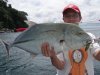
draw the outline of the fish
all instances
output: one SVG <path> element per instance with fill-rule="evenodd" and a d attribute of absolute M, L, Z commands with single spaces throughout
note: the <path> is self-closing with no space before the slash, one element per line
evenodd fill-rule
<path fill-rule="evenodd" d="M 64 50 L 70 50 L 68 49 L 76 50 L 82 48 L 86 48 L 86 50 L 87 50 L 92 41 L 91 40 L 90 36 L 81 28 L 80 28 L 78 24 L 66 23 L 38 23 L 40 24 L 36 24 L 32 26 L 17 36 L 13 43 L 10 46 L 10 48 L 15 47 L 17 47 L 26 51 L 32 54 L 37 55 L 42 53 L 41 50 L 41 45 L 45 42 L 47 42 L 51 45 L 49 46 L 54 46 L 54 49 L 56 53 L 59 53 Z"/>

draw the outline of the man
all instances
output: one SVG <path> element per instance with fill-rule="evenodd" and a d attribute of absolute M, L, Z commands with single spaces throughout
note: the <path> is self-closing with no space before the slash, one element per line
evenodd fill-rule
<path fill-rule="evenodd" d="M 93 57 L 98 60 L 100 61 L 100 47 L 98 43 L 95 43 L 94 40 L 90 46 L 88 51 L 86 51 L 83 49 L 78 50 L 74 51 L 75 50 L 71 51 L 70 50 L 68 51 L 63 51 L 60 53 L 56 55 L 55 50 L 54 52 L 54 47 L 49 45 L 49 43 L 47 42 L 43 43 L 41 47 L 42 52 L 44 56 L 49 57 L 50 57 L 53 67 L 54 65 L 57 69 L 57 74 L 60 75 L 94 75 L 93 64 L 93 60 L 92 62 Z M 80 22 L 82 17 L 81 18 L 81 13 L 79 9 L 76 5 L 70 4 L 64 8 L 63 13 L 63 21 L 66 23 L 78 23 Z M 93 34 L 89 33 L 88 34 L 90 35 L 91 39 L 95 39 L 95 36 Z"/>

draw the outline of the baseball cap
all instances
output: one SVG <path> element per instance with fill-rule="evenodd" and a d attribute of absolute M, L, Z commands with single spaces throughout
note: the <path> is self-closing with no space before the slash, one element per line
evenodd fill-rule
<path fill-rule="evenodd" d="M 71 9 L 78 13 L 80 16 L 81 18 L 81 13 L 79 8 L 77 8 L 79 7 L 73 4 L 69 4 L 69 5 L 65 7 L 63 11 L 63 16 L 65 13 L 66 12 L 70 9 Z"/>

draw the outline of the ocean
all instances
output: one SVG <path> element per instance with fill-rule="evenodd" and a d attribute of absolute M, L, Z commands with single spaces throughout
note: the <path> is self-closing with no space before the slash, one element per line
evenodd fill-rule
<path fill-rule="evenodd" d="M 7 41 L 5 42 L 10 43 L 20 34 L 22 33 L 20 32 L 16 32 L 18 33 L 13 32 L 11 33 L 0 33 L 0 39 L 3 39 L 1 40 L 0 41 L 0 75 L 56 75 L 56 69 L 53 65 L 52 67 L 52 64 L 50 60 L 48 57 L 45 57 L 42 55 L 41 54 L 35 57 L 35 56 L 25 51 L 18 48 L 13 47 L 9 52 L 9 56 L 7 51 L 5 47 L 5 46 L 2 42 L 2 40 Z M 81 28 L 87 32 L 89 32 L 93 33 L 96 37 L 100 37 L 100 23 L 82 23 L 80 26 Z M 94 61 L 94 69 L 95 75 L 100 75 L 100 62 L 95 60 Z"/>

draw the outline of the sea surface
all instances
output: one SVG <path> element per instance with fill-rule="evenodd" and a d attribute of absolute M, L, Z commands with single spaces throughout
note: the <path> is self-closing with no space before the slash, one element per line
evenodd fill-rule
<path fill-rule="evenodd" d="M 56 75 L 56 68 L 52 66 L 50 59 L 47 57 L 45 57 L 41 55 L 36 56 L 36 57 L 33 55 L 25 51 L 18 48 L 13 47 L 10 51 L 9 49 L 9 54 L 8 52 L 5 47 L 7 47 L 4 44 L 4 42 L 5 41 L 5 42 L 9 44 L 20 34 L 22 33 L 18 32 L 18 33 L 13 32 L 11 33 L 0 33 L 0 40 L 1 38 L 0 43 L 0 75 Z M 100 23 L 83 23 L 79 26 L 85 30 L 86 32 L 90 32 L 93 33 L 96 37 L 100 37 Z M 100 75 L 100 62 L 95 60 L 94 61 L 94 65 L 95 75 Z M 4 40 L 3 42 L 2 40 L 3 40 Z"/>

